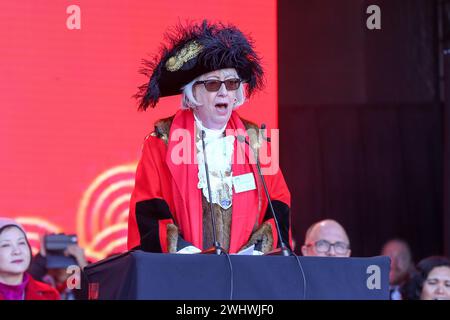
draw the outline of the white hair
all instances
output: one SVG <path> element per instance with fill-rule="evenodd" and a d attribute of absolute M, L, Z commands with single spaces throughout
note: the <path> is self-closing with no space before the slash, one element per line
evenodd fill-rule
<path fill-rule="evenodd" d="M 181 109 L 194 109 L 201 106 L 201 105 L 195 98 L 193 93 L 193 89 L 194 83 L 198 81 L 203 76 L 199 76 L 190 82 L 182 88 L 182 100 Z M 240 106 L 245 102 L 245 96 L 244 92 L 243 83 L 241 83 L 236 93 L 236 101 L 232 109 L 236 109 Z"/>

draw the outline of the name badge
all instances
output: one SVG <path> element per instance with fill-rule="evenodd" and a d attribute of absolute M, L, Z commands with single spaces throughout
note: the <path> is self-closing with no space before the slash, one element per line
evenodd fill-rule
<path fill-rule="evenodd" d="M 242 174 L 244 175 L 234 176 L 233 179 L 233 184 L 235 192 L 238 193 L 252 190 L 256 189 L 256 187 L 253 173 Z"/>

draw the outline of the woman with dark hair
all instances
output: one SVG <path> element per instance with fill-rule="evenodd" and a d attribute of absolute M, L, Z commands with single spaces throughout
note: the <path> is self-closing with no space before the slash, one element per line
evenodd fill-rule
<path fill-rule="evenodd" d="M 58 292 L 48 285 L 34 280 L 26 271 L 30 265 L 32 253 L 26 234 L 22 226 L 13 220 L 4 218 L 0 218 L 0 300 L 58 300 L 59 296 Z"/>
<path fill-rule="evenodd" d="M 407 300 L 450 300 L 450 259 L 442 256 L 434 256 L 423 259 L 417 264 L 417 271 L 406 285 L 404 289 L 405 290 L 404 295 Z"/>

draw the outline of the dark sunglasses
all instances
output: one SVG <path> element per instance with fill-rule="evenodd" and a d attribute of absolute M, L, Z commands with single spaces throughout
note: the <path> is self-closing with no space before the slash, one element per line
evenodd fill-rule
<path fill-rule="evenodd" d="M 241 80 L 236 78 L 232 78 L 234 79 L 228 79 L 223 81 L 211 79 L 212 80 L 197 81 L 193 84 L 195 85 L 200 84 L 204 84 L 205 87 L 207 91 L 212 92 L 217 92 L 220 88 L 222 84 L 223 83 L 224 83 L 226 88 L 228 91 L 236 90 L 240 87 Z"/>

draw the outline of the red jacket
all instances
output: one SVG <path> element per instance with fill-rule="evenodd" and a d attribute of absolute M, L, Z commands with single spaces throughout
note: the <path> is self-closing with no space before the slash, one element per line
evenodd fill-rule
<path fill-rule="evenodd" d="M 203 218 L 202 193 L 198 186 L 198 166 L 195 160 L 196 154 L 194 120 L 193 111 L 178 111 L 170 126 L 170 133 L 164 138 L 158 137 L 156 133 L 150 136 L 145 141 L 141 159 L 137 168 L 135 187 L 131 198 L 128 233 L 128 248 L 132 249 L 147 242 L 147 251 L 158 252 L 168 252 L 167 238 L 169 233 L 167 225 L 174 224 L 178 227 L 184 241 L 184 246 L 191 244 L 203 250 L 203 235 L 202 224 Z M 270 223 L 272 236 L 274 240 L 273 246 L 277 247 L 278 240 L 275 225 L 259 180 L 256 166 L 249 162 L 251 151 L 236 139 L 234 143 L 235 157 L 241 149 L 245 149 L 245 160 L 242 164 L 238 161 L 232 164 L 233 177 L 252 172 L 258 189 L 233 194 L 232 219 L 231 225 L 229 253 L 236 253 L 248 242 L 256 225 L 260 226 L 265 222 Z M 276 173 L 265 176 L 266 182 L 282 231 L 286 244 L 291 244 L 290 209 L 290 194 L 280 169 Z M 226 128 L 245 133 L 246 127 L 237 113 L 233 112 Z M 171 156 L 175 154 L 184 156 L 191 162 L 178 164 Z M 187 139 L 182 136 L 178 137 L 178 132 L 186 132 L 190 133 Z M 177 151 L 180 146 L 186 146 L 184 152 Z"/>
<path fill-rule="evenodd" d="M 25 289 L 25 300 L 59 300 L 60 296 L 58 292 L 54 288 L 47 284 L 34 280 L 30 275 L 29 281 Z M 4 298 L 0 292 L 0 300 L 4 300 Z"/>

